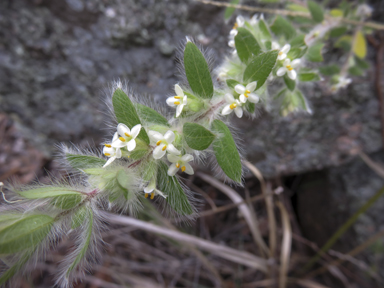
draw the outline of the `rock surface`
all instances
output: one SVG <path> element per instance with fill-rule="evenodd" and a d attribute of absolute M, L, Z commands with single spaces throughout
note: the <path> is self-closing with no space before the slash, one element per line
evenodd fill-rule
<path fill-rule="evenodd" d="M 223 9 L 190 1 L 87 1 L 73 0 L 61 1 L 31 0 L 2 1 L 0 9 L 0 109 L 14 117 L 24 128 L 24 133 L 49 157 L 55 151 L 52 144 L 62 141 L 77 143 L 92 142 L 99 143 L 104 135 L 103 91 L 115 79 L 127 80 L 139 95 L 151 95 L 153 101 L 160 103 L 172 92 L 173 85 L 180 80 L 177 76 L 176 49 L 187 34 L 195 38 L 205 47 L 212 49 L 217 61 L 228 52 L 227 37 L 230 26 L 223 23 Z M 360 148 L 369 153 L 381 149 L 379 110 L 372 83 L 372 70 L 365 79 L 360 79 L 351 87 L 335 96 L 325 96 L 317 84 L 305 87 L 314 111 L 314 115 L 296 115 L 283 119 L 273 114 L 264 113 L 255 121 L 244 119 L 237 121 L 240 135 L 245 139 L 244 145 L 247 158 L 257 165 L 267 177 L 283 174 L 298 173 L 341 164 Z"/>

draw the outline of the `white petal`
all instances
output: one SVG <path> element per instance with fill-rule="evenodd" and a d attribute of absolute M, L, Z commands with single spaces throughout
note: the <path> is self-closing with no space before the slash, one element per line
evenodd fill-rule
<path fill-rule="evenodd" d="M 174 176 L 177 172 L 179 168 L 177 168 L 175 163 L 171 164 L 168 170 L 168 175 L 170 176 Z"/>
<path fill-rule="evenodd" d="M 148 186 L 144 188 L 144 192 L 147 193 L 151 193 L 155 188 L 153 185 L 149 184 Z"/>
<path fill-rule="evenodd" d="M 149 138 L 153 141 L 156 142 L 162 140 L 164 137 L 161 133 L 156 131 L 150 130 L 148 133 Z"/>
<path fill-rule="evenodd" d="M 257 24 L 258 22 L 258 14 L 254 14 L 250 20 L 250 23 L 253 24 Z"/>
<path fill-rule="evenodd" d="M 194 157 L 190 154 L 186 154 L 181 157 L 181 161 L 185 162 L 189 162 L 194 160 Z"/>
<path fill-rule="evenodd" d="M 180 159 L 180 157 L 176 155 L 172 154 L 167 154 L 167 158 L 169 162 L 175 163 L 179 161 Z"/>
<path fill-rule="evenodd" d="M 243 116 L 243 109 L 240 107 L 236 107 L 234 110 L 237 117 L 240 118 Z"/>
<path fill-rule="evenodd" d="M 293 80 L 295 80 L 297 75 L 296 71 L 295 70 L 292 70 L 288 71 L 288 77 Z"/>
<path fill-rule="evenodd" d="M 286 73 L 287 69 L 284 67 L 282 67 L 278 69 L 276 73 L 276 75 L 280 77 L 284 75 Z"/>
<path fill-rule="evenodd" d="M 230 40 L 228 43 L 228 46 L 232 48 L 235 48 L 235 41 L 234 40 Z"/>
<path fill-rule="evenodd" d="M 237 84 L 234 88 L 235 91 L 239 94 L 243 94 L 246 90 L 246 89 L 243 85 L 239 84 Z"/>
<path fill-rule="evenodd" d="M 260 99 L 259 98 L 256 94 L 252 93 L 250 94 L 249 95 L 248 100 L 253 103 L 258 103 Z"/>
<path fill-rule="evenodd" d="M 184 95 L 182 88 L 177 84 L 175 86 L 175 92 L 177 96 L 183 97 Z"/>
<path fill-rule="evenodd" d="M 247 102 L 247 99 L 244 94 L 241 94 L 239 98 L 240 102 L 245 103 Z"/>
<path fill-rule="evenodd" d="M 121 148 L 116 148 L 116 158 L 121 158 L 122 157 L 122 153 L 120 149 Z"/>
<path fill-rule="evenodd" d="M 104 168 L 111 164 L 116 158 L 117 157 L 112 157 L 110 158 L 109 158 L 107 162 L 103 165 L 103 169 Z"/>
<path fill-rule="evenodd" d="M 278 60 L 282 60 L 286 59 L 287 55 L 286 53 L 281 53 L 283 54 L 279 54 L 277 58 Z"/>
<path fill-rule="evenodd" d="M 256 89 L 257 83 L 257 81 L 254 81 L 250 83 L 246 86 L 246 90 L 250 90 L 248 91 L 252 92 Z"/>
<path fill-rule="evenodd" d="M 164 134 L 164 138 L 168 143 L 172 143 L 175 139 L 175 135 L 173 131 L 169 130 Z"/>
<path fill-rule="evenodd" d="M 133 139 L 135 139 L 138 135 L 140 132 L 141 128 L 141 124 L 138 124 L 134 126 L 131 130 L 131 134 L 130 134 Z"/>
<path fill-rule="evenodd" d="M 128 151 L 133 151 L 136 147 L 136 143 L 135 139 L 131 139 L 127 144 L 127 147 Z"/>
<path fill-rule="evenodd" d="M 170 153 L 176 155 L 180 155 L 181 153 L 182 152 L 175 148 L 176 147 L 172 144 L 169 144 L 168 143 L 167 148 L 166 150 Z"/>
<path fill-rule="evenodd" d="M 291 62 L 289 58 L 286 58 L 284 61 L 283 66 L 287 66 L 291 64 Z"/>
<path fill-rule="evenodd" d="M 227 115 L 231 113 L 232 113 L 233 110 L 230 108 L 230 105 L 226 105 L 223 109 L 221 113 L 223 114 L 221 115 Z"/>
<path fill-rule="evenodd" d="M 182 99 L 182 104 L 186 105 L 187 103 L 187 96 L 185 95 Z"/>
<path fill-rule="evenodd" d="M 167 105 L 172 106 L 170 107 L 174 107 L 177 105 L 173 103 L 177 101 L 174 97 L 168 97 L 166 100 Z"/>
<path fill-rule="evenodd" d="M 184 172 L 190 175 L 193 175 L 194 173 L 194 171 L 191 165 L 187 163 L 185 163 L 184 166 L 185 166 L 185 170 Z"/>
<path fill-rule="evenodd" d="M 125 133 L 128 133 L 130 136 L 131 132 L 130 129 L 124 124 L 123 123 L 119 123 L 117 127 L 117 131 L 120 136 L 126 137 Z"/>
<path fill-rule="evenodd" d="M 114 155 L 115 153 L 115 149 L 111 147 L 104 147 L 103 150 L 103 154 L 107 153 L 111 155 Z"/>
<path fill-rule="evenodd" d="M 272 45 L 272 50 L 276 50 L 280 48 L 280 46 L 277 42 L 273 41 L 271 47 Z"/>
<path fill-rule="evenodd" d="M 118 139 L 116 141 L 112 142 L 111 146 L 115 148 L 122 148 L 126 146 L 127 144 L 127 143 L 122 141 Z"/>
<path fill-rule="evenodd" d="M 113 137 L 112 142 L 113 142 L 119 138 L 119 136 L 117 132 L 115 132 Z"/>
<path fill-rule="evenodd" d="M 285 44 L 287 45 L 284 45 L 282 49 L 280 51 L 286 54 L 287 53 L 288 53 L 291 47 L 290 44 Z"/>
<path fill-rule="evenodd" d="M 301 61 L 301 59 L 296 59 L 291 62 L 291 67 L 294 68 L 298 67 L 300 65 Z"/>
<path fill-rule="evenodd" d="M 184 106 L 186 105 L 182 104 L 179 104 L 176 109 L 176 117 L 179 117 L 182 111 Z"/>
<path fill-rule="evenodd" d="M 166 151 L 167 150 L 162 150 L 165 145 L 163 144 L 158 146 L 154 149 L 153 154 L 154 159 L 160 159 L 165 155 Z"/>
<path fill-rule="evenodd" d="M 236 29 L 232 29 L 229 34 L 230 36 L 234 37 L 238 34 L 238 30 Z"/>
<path fill-rule="evenodd" d="M 237 15 L 236 21 L 239 27 L 242 27 L 243 26 L 245 21 L 243 16 L 239 15 L 238 17 Z"/>
<path fill-rule="evenodd" d="M 167 195 L 166 195 L 161 191 L 157 189 L 155 189 L 155 193 L 158 195 L 162 196 L 163 198 L 167 198 Z"/>
<path fill-rule="evenodd" d="M 236 100 L 235 99 L 233 95 L 229 93 L 227 93 L 224 95 L 224 99 L 225 97 L 226 102 L 231 104 L 232 103 Z"/>

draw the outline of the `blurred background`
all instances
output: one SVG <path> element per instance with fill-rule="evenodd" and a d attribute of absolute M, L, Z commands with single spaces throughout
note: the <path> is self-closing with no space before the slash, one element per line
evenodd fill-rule
<path fill-rule="evenodd" d="M 234 20 L 224 23 L 224 8 L 201 4 L 195 1 L 115 0 L 0 0 L 0 182 L 14 179 L 22 183 L 29 183 L 37 179 L 44 181 L 48 174 L 61 175 L 59 164 L 53 160 L 59 142 L 99 146 L 107 133 L 104 99 L 109 84 L 116 79 L 127 81 L 137 94 L 161 104 L 173 91 L 174 84 L 178 82 L 177 63 L 178 48 L 188 34 L 204 47 L 212 50 L 217 64 L 229 52 L 227 37 Z M 384 163 L 382 124 L 380 120 L 380 87 L 383 83 L 375 79 L 384 70 L 376 47 L 384 54 L 384 34 L 376 33 L 371 36 L 379 46 L 370 45 L 367 59 L 372 65 L 365 76 L 355 78 L 350 86 L 335 95 L 328 95 L 321 82 L 302 87 L 309 99 L 314 115 L 297 114 L 283 118 L 272 112 L 262 111 L 257 119 L 236 119 L 235 124 L 242 139 L 245 158 L 257 167 L 273 189 L 281 187 L 284 192 L 279 196 L 289 212 L 294 233 L 303 242 L 293 240 L 292 269 L 297 269 L 294 258 L 308 257 L 326 242 L 333 233 L 374 194 L 384 185 L 384 180 L 361 159 L 362 152 L 380 168 Z M 167 240 L 129 227 L 110 226 L 113 232 L 105 232 L 106 247 L 103 259 L 78 287 L 211 287 L 223 285 L 227 287 L 265 287 L 245 284 L 261 280 L 262 276 L 211 255 L 206 255 L 219 272 L 222 285 L 215 282 L 195 255 Z M 330 273 L 320 275 L 320 282 L 329 287 L 384 287 L 384 242 L 382 237 L 346 264 L 341 276 Z M 193 225 L 181 228 L 186 232 L 242 250 L 252 251 L 249 229 L 236 209 L 229 209 L 221 213 L 199 218 Z M 345 253 L 384 228 L 384 198 L 377 201 L 339 240 L 332 249 Z M 221 192 L 197 177 L 186 180 L 202 200 L 201 211 L 232 203 Z M 54 268 L 50 264 L 59 261 L 64 248 L 49 255 L 47 261 L 32 269 L 31 278 L 22 282 L 23 287 L 52 287 Z M 249 174 L 246 178 L 246 187 L 237 190 L 242 197 L 260 195 L 259 182 Z M 264 202 L 254 205 L 261 229 L 267 238 L 267 224 Z M 374 8 L 373 20 L 383 22 L 384 1 L 371 1 Z M 339 57 L 336 51 L 326 51 L 328 62 Z M 259 4 L 255 1 L 244 1 L 251 5 Z M 72 245 L 64 241 L 62 248 Z"/>

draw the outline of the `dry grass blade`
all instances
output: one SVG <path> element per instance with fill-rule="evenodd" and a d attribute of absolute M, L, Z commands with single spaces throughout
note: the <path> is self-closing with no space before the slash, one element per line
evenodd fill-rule
<path fill-rule="evenodd" d="M 330 288 L 327 286 L 325 286 L 321 284 L 319 284 L 313 281 L 306 279 L 302 279 L 288 278 L 288 282 L 291 283 L 297 284 L 307 288 Z"/>
<path fill-rule="evenodd" d="M 286 287 L 290 256 L 291 251 L 292 235 L 292 231 L 290 223 L 289 215 L 283 204 L 281 202 L 277 202 L 277 207 L 280 209 L 282 220 L 283 237 L 281 251 L 280 259 L 279 284 L 279 288 L 284 288 Z"/>
<path fill-rule="evenodd" d="M 250 211 L 249 207 L 245 204 L 239 205 L 239 209 L 244 217 L 248 225 L 253 237 L 255 242 L 259 247 L 261 251 L 267 254 L 270 252 L 262 237 L 258 226 L 258 222 L 254 214 Z M 205 181 L 218 189 L 228 196 L 234 203 L 239 203 L 245 201 L 236 191 L 224 184 L 214 178 L 213 177 L 199 172 L 196 175 Z"/>
<path fill-rule="evenodd" d="M 269 231 L 270 255 L 273 257 L 275 252 L 276 244 L 276 223 L 273 204 L 273 196 L 269 193 L 268 192 L 267 186 L 263 177 L 260 171 L 253 165 L 249 162 L 247 161 L 243 161 L 243 162 L 247 167 L 258 179 L 260 181 L 262 193 L 265 197 L 265 199 L 267 210 L 268 219 Z"/>
<path fill-rule="evenodd" d="M 362 159 L 367 165 L 368 166 L 376 173 L 381 177 L 384 178 L 384 167 L 378 163 L 374 162 L 370 157 L 363 152 L 360 152 L 359 155 Z"/>
<path fill-rule="evenodd" d="M 161 235 L 192 245 L 220 257 L 245 266 L 257 269 L 264 272 L 267 272 L 267 264 L 266 260 L 256 256 L 247 252 L 239 251 L 233 248 L 227 247 L 190 235 L 159 226 L 126 216 L 121 216 L 105 212 L 101 212 L 109 222 L 122 225 L 127 225 L 139 228 L 139 229 Z"/>

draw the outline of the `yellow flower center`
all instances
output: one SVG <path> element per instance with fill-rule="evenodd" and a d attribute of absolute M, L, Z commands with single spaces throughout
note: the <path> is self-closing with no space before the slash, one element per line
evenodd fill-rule
<path fill-rule="evenodd" d="M 179 105 L 180 103 L 180 101 L 175 101 L 174 103 L 175 105 Z"/>
<path fill-rule="evenodd" d="M 181 97 L 179 96 L 174 96 L 175 99 L 181 99 Z"/>
<path fill-rule="evenodd" d="M 277 54 L 280 56 L 284 53 L 281 51 Z"/>
<path fill-rule="evenodd" d="M 289 71 L 293 70 L 292 66 L 291 65 L 287 65 L 286 67 Z"/>
<path fill-rule="evenodd" d="M 105 156 L 110 156 L 112 154 L 108 153 L 104 153 Z"/>
<path fill-rule="evenodd" d="M 235 22 L 233 28 L 231 29 L 237 29 L 238 28 L 238 24 L 239 23 Z"/>
<path fill-rule="evenodd" d="M 246 90 L 244 94 L 244 95 L 247 99 L 249 96 L 248 94 L 252 92 L 248 90 Z"/>
<path fill-rule="evenodd" d="M 158 141 L 157 141 L 156 145 L 159 146 L 160 145 L 162 141 L 160 140 Z"/>
<path fill-rule="evenodd" d="M 126 142 L 126 139 L 122 137 L 119 137 L 119 140 L 123 142 Z"/>
<path fill-rule="evenodd" d="M 153 200 L 155 195 L 154 191 L 153 193 L 152 191 L 150 199 Z"/>
<path fill-rule="evenodd" d="M 230 109 L 232 109 L 232 110 L 237 107 L 237 104 L 233 103 L 230 105 Z"/>
<path fill-rule="evenodd" d="M 179 168 L 180 168 L 180 164 L 178 163 L 176 163 L 176 167 Z"/>
<path fill-rule="evenodd" d="M 105 147 L 109 148 L 113 147 L 109 144 L 104 144 Z"/>
<path fill-rule="evenodd" d="M 184 166 L 181 167 L 182 172 L 184 172 L 186 169 L 186 167 Z"/>
<path fill-rule="evenodd" d="M 127 137 L 131 137 L 131 135 L 126 132 L 124 133 Z"/>
<path fill-rule="evenodd" d="M 164 147 L 163 146 L 162 151 L 165 151 L 167 147 L 165 144 Z"/>

